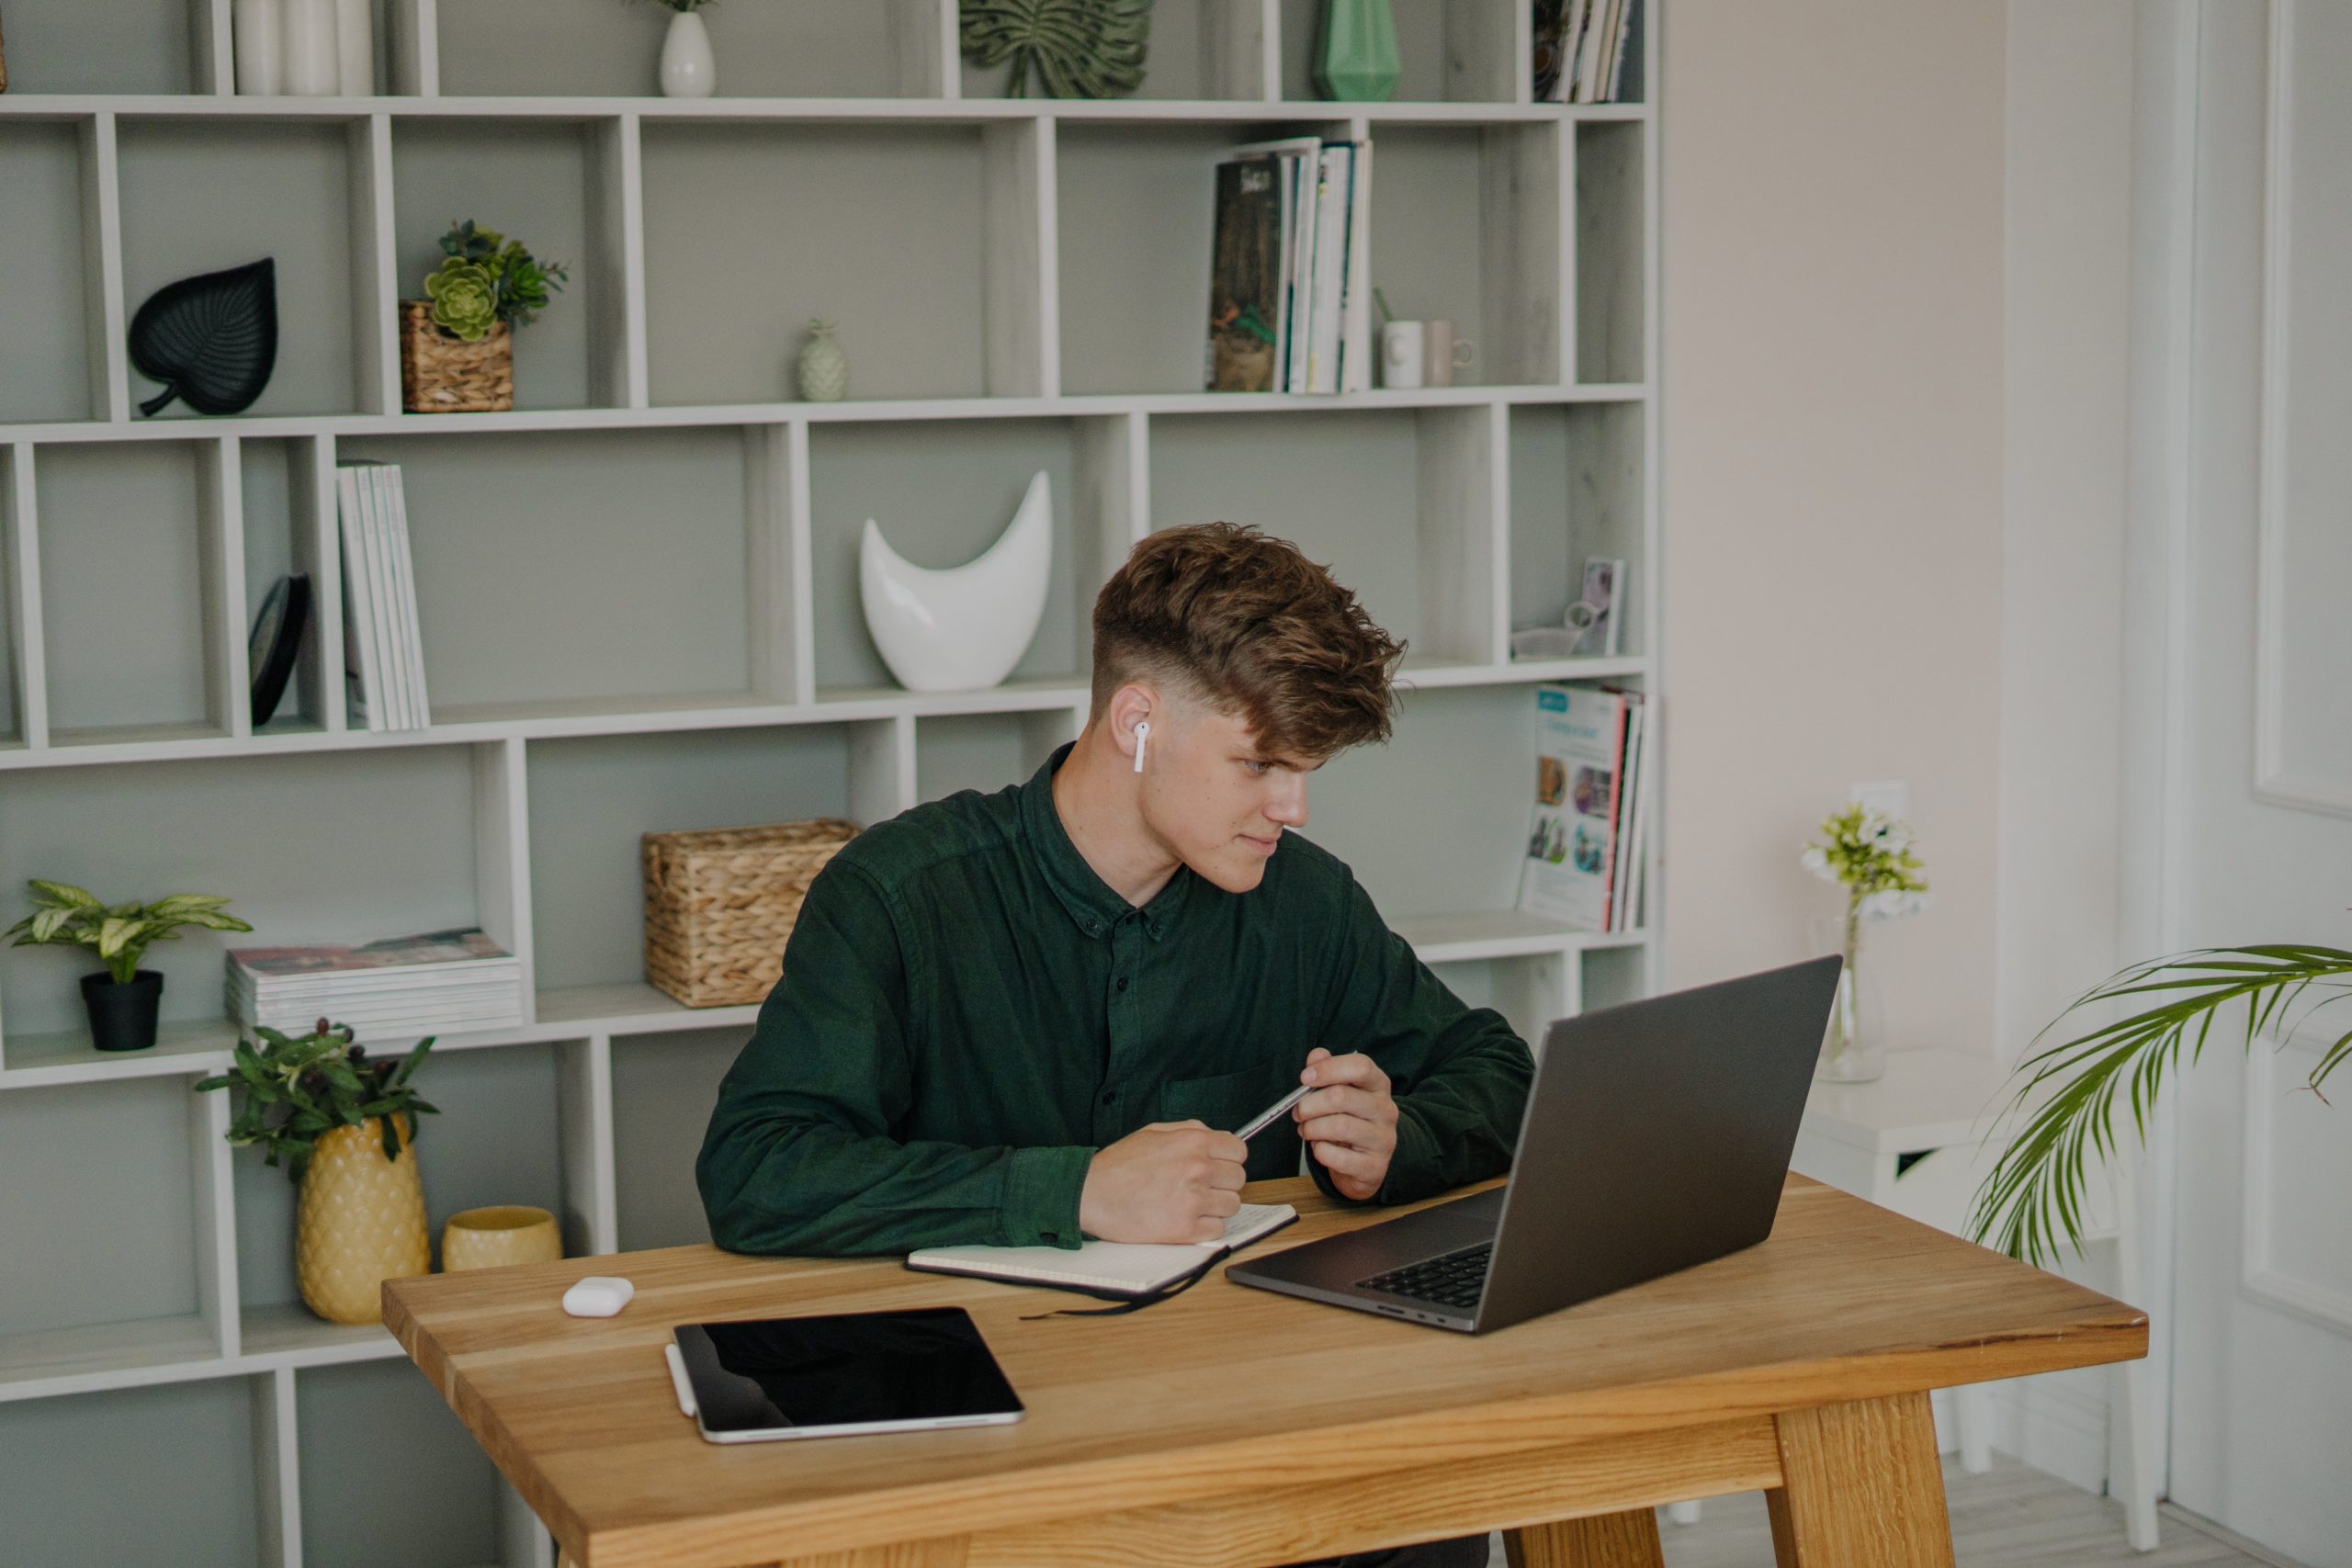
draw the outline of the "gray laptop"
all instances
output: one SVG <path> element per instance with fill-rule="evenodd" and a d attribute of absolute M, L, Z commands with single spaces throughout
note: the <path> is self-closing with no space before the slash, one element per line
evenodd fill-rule
<path fill-rule="evenodd" d="M 1503 1187 L 1227 1268 L 1227 1277 L 1240 1283 L 1470 1333 L 1487 1332 L 1726 1255 L 1765 1240 L 1773 1224 L 1842 961 L 1833 956 L 1563 1020 L 1551 1025 L 1528 1097 L 1510 1179 Z"/>

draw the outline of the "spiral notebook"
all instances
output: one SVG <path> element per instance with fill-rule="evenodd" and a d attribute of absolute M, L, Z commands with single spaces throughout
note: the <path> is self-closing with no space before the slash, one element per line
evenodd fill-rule
<path fill-rule="evenodd" d="M 960 1246 L 919 1249 L 905 1260 L 910 1269 L 1054 1287 L 1119 1301 L 1149 1298 L 1202 1269 L 1211 1262 L 1295 1222 L 1298 1213 L 1291 1205 L 1244 1205 L 1226 1222 L 1225 1234 L 1216 1244 L 1161 1245 L 1090 1241 L 1074 1249 L 1042 1247 Z"/>

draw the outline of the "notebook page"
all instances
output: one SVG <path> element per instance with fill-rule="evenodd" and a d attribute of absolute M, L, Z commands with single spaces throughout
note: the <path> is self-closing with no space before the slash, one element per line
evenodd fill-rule
<path fill-rule="evenodd" d="M 1221 1247 L 1238 1249 L 1295 1218 L 1292 1205 L 1244 1205 L 1227 1220 L 1222 1240 L 1213 1245 L 1161 1245 L 1090 1241 L 1074 1250 L 1044 1247 L 963 1246 L 921 1249 L 908 1256 L 909 1267 L 1114 1292 L 1148 1292 L 1186 1275 Z"/>

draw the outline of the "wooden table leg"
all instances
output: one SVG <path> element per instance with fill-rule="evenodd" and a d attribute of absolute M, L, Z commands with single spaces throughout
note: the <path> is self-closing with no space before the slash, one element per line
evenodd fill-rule
<path fill-rule="evenodd" d="M 1783 1413 L 1776 1422 L 1784 1485 L 1766 1494 L 1779 1568 L 1952 1568 L 1954 1560 L 1940 1467 L 1928 1395 L 1922 1393 Z"/>
<path fill-rule="evenodd" d="M 1654 1509 L 1645 1507 L 1504 1531 L 1504 1544 L 1510 1568 L 1665 1568 Z"/>

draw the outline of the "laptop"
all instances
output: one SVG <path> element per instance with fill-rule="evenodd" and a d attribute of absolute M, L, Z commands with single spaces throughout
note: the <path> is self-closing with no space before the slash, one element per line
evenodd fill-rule
<path fill-rule="evenodd" d="M 1842 963 L 1833 956 L 1569 1018 L 1552 1023 L 1528 1095 L 1511 1171 L 1505 1186 L 1227 1268 L 1227 1277 L 1242 1284 L 1477 1335 L 1730 1254 L 1763 1241 L 1771 1231 Z"/>

